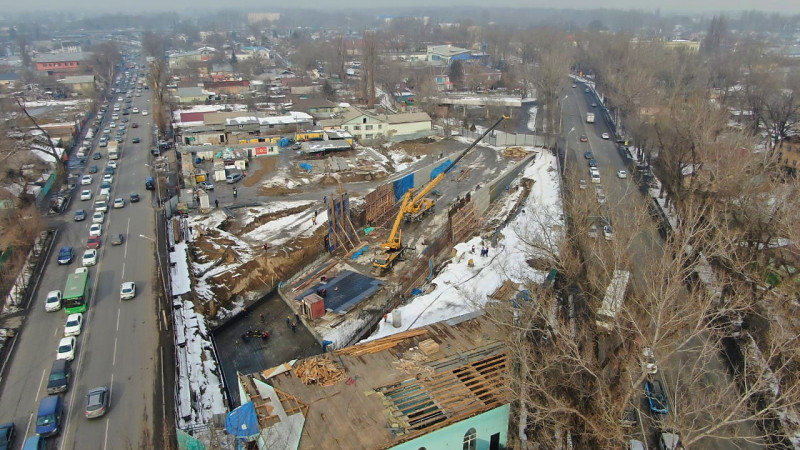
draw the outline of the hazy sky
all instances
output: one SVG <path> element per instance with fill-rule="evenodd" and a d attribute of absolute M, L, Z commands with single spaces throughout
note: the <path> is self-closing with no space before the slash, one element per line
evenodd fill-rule
<path fill-rule="evenodd" d="M 556 0 L 455 0 L 439 0 L 435 2 L 423 0 L 345 0 L 333 1 L 293 0 L 289 2 L 246 0 L 239 0 L 229 3 L 216 0 L 139 0 L 128 2 L 93 0 L 74 0 L 70 2 L 59 0 L 27 0 L 5 5 L 3 9 L 7 11 L 27 11 L 62 10 L 72 7 L 79 9 L 93 9 L 104 12 L 115 11 L 125 12 L 153 10 L 188 11 L 195 12 L 199 9 L 218 10 L 228 5 L 237 9 L 245 9 L 255 11 L 270 11 L 280 8 L 298 7 L 319 9 L 328 7 L 338 9 L 353 7 L 364 9 L 378 9 L 383 5 L 390 7 L 464 7 L 476 6 L 484 8 L 491 6 L 501 7 L 599 9 L 597 8 L 654 10 L 659 7 L 662 13 L 679 12 L 733 12 L 747 10 L 775 11 L 790 14 L 800 12 L 800 1 L 774 0 L 673 0 L 666 1 L 640 0 L 611 0 L 600 2 L 593 0 L 572 0 L 567 2 Z"/>

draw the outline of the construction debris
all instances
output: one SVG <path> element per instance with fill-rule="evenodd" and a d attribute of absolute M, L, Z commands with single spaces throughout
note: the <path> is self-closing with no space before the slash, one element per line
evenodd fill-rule
<path fill-rule="evenodd" d="M 317 384 L 324 387 L 329 387 L 334 385 L 344 379 L 345 372 L 338 364 L 327 358 L 322 357 L 316 358 L 308 358 L 299 363 L 294 369 L 294 373 L 305 385 Z"/>
<path fill-rule="evenodd" d="M 522 159 L 528 156 L 529 153 L 521 147 L 515 146 L 517 147 L 508 147 L 503 151 L 503 155 L 507 158 L 512 159 Z"/>
<path fill-rule="evenodd" d="M 439 351 L 439 344 L 431 339 L 427 339 L 421 342 L 420 342 L 418 346 L 421 352 L 429 356 Z"/>
<path fill-rule="evenodd" d="M 424 335 L 428 331 L 422 328 L 399 333 L 369 342 L 345 348 L 337 351 L 338 354 L 353 356 L 361 356 L 361 355 L 374 353 L 394 347 L 404 340 L 409 338 Z"/>

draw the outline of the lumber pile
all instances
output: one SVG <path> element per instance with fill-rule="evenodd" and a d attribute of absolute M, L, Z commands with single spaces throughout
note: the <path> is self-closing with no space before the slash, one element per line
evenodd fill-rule
<path fill-rule="evenodd" d="M 344 370 L 337 364 L 328 358 L 322 357 L 316 358 L 308 358 L 297 364 L 294 369 L 294 373 L 305 385 L 317 384 L 324 387 L 329 387 L 334 385 L 344 379 Z"/>
<path fill-rule="evenodd" d="M 427 339 L 419 343 L 419 349 L 426 355 L 431 355 L 439 351 L 439 344 L 431 339 Z"/>
<path fill-rule="evenodd" d="M 427 334 L 427 330 L 423 329 L 417 329 L 399 333 L 369 342 L 345 348 L 337 351 L 338 354 L 353 356 L 361 356 L 361 355 L 374 353 L 395 347 L 397 345 L 406 339 Z"/>
<path fill-rule="evenodd" d="M 506 158 L 513 159 L 522 159 L 528 155 L 528 152 L 521 147 L 515 146 L 517 147 L 509 147 L 505 149 L 503 153 Z"/>

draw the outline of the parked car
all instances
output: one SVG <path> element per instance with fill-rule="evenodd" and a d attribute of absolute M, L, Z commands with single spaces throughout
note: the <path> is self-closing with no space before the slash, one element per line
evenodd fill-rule
<path fill-rule="evenodd" d="M 579 182 L 579 188 L 582 189 L 586 189 L 587 187 L 587 183 L 585 179 L 580 179 Z"/>
<path fill-rule="evenodd" d="M 230 184 L 234 184 L 238 182 L 243 178 L 242 174 L 238 173 L 234 174 L 231 174 L 226 177 L 226 183 Z"/>
<path fill-rule="evenodd" d="M 74 221 L 81 221 L 85 220 L 87 215 L 86 211 L 82 209 L 79 209 L 75 211 L 74 216 Z"/>
<path fill-rule="evenodd" d="M 121 245 L 123 242 L 123 235 L 121 234 L 113 234 L 111 240 L 111 244 L 115 246 L 116 245 Z"/>
<path fill-rule="evenodd" d="M 135 296 L 136 290 L 134 282 L 122 282 L 120 290 L 120 299 L 124 300 L 127 299 L 133 299 Z"/>
<path fill-rule="evenodd" d="M 68 316 L 67 317 L 64 329 L 64 336 L 76 336 L 80 334 L 82 330 L 83 313 L 75 313 Z"/>
<path fill-rule="evenodd" d="M 624 170 L 618 170 L 617 173 L 617 177 L 621 179 L 626 179 L 627 177 L 627 172 Z"/>
<path fill-rule="evenodd" d="M 214 190 L 215 188 L 215 186 L 210 182 L 205 181 L 198 183 L 197 186 L 205 190 Z"/>
<path fill-rule="evenodd" d="M 70 246 L 65 246 L 60 249 L 58 257 L 58 263 L 63 265 L 64 264 L 69 264 L 72 262 L 74 255 L 74 249 Z"/>
<path fill-rule="evenodd" d="M 68 389 L 70 375 L 70 362 L 66 360 L 56 360 L 52 364 L 47 386 L 47 393 L 51 395 L 66 392 Z"/>
<path fill-rule="evenodd" d="M 605 132 L 601 134 L 602 139 L 606 139 L 606 140 L 610 139 L 610 134 Z"/>
<path fill-rule="evenodd" d="M 15 424 L 11 422 L 0 424 L 0 450 L 9 450 L 13 448 L 15 437 Z"/>
<path fill-rule="evenodd" d="M 96 249 L 87 249 L 84 253 L 82 259 L 82 266 L 86 267 L 93 266 L 97 264 L 97 260 L 98 254 Z"/>
<path fill-rule="evenodd" d="M 62 294 L 60 290 L 49 291 L 46 297 L 45 304 L 45 308 L 46 312 L 52 312 L 60 310 L 62 306 Z"/>
<path fill-rule="evenodd" d="M 100 387 L 89 390 L 87 394 L 86 399 L 85 418 L 95 418 L 103 416 L 106 412 L 108 401 L 108 389 L 105 387 Z"/>
<path fill-rule="evenodd" d="M 101 237 L 99 236 L 90 236 L 87 241 L 87 248 L 92 249 L 96 249 L 100 247 L 101 243 Z"/>
<path fill-rule="evenodd" d="M 145 182 L 145 186 L 147 190 L 154 190 L 155 188 L 155 180 L 151 177 L 147 177 Z"/>
<path fill-rule="evenodd" d="M 667 399 L 660 381 L 661 380 L 645 381 L 645 392 L 651 412 L 659 414 L 667 414 L 668 410 Z"/>
<path fill-rule="evenodd" d="M 60 340 L 58 345 L 56 359 L 73 360 L 75 356 L 76 342 L 76 338 L 72 336 L 68 337 L 65 337 Z"/>

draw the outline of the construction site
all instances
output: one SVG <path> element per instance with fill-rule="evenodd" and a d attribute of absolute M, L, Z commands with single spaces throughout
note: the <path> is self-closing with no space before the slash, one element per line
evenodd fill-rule
<path fill-rule="evenodd" d="M 496 245 L 499 230 L 513 217 L 529 194 L 533 181 L 520 175 L 545 150 L 528 147 L 492 147 L 479 144 L 504 118 L 499 120 L 476 136 L 414 143 L 414 153 L 393 149 L 384 161 L 362 162 L 340 181 L 336 173 L 348 154 L 315 161 L 315 167 L 335 163 L 337 167 L 326 174 L 337 179 L 336 183 L 308 185 L 278 199 L 241 202 L 186 219 L 191 241 L 188 252 L 195 308 L 209 319 L 230 401 L 238 405 L 237 373 L 254 373 L 289 361 L 353 345 L 371 334 L 381 323 L 406 328 L 395 309 L 437 287 L 430 281 L 455 255 L 454 245 L 477 238 L 487 253 Z M 356 172 L 376 164 L 387 167 L 388 175 L 353 182 Z M 273 160 L 263 175 L 289 173 L 304 160 L 297 158 L 283 168 Z M 274 179 L 266 178 L 257 183 L 247 180 L 255 188 L 266 185 L 274 187 Z M 270 339 L 247 339 L 266 332 Z"/>

